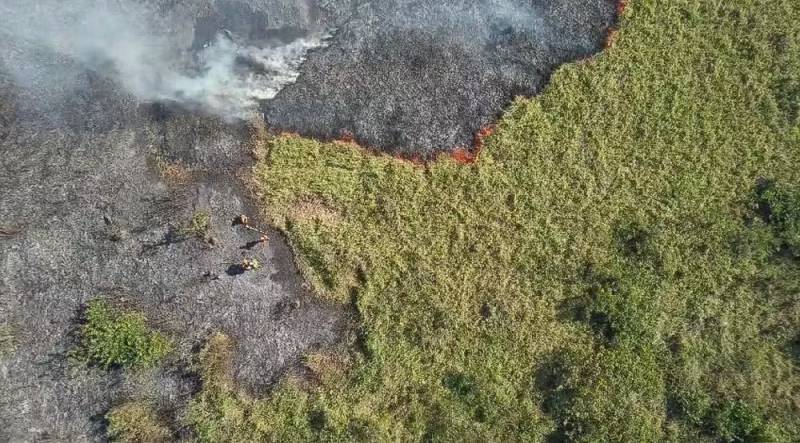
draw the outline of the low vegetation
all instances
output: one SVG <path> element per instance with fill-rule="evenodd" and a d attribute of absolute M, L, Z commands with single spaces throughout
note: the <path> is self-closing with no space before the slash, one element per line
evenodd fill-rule
<path fill-rule="evenodd" d="M 126 311 L 114 306 L 103 300 L 92 300 L 85 310 L 84 322 L 80 328 L 80 344 L 74 355 L 80 360 L 107 369 L 113 367 L 143 368 L 155 366 L 172 350 L 172 343 L 159 332 L 150 329 L 145 318 L 140 312 Z"/>
<path fill-rule="evenodd" d="M 11 327 L 6 325 L 0 325 L 0 357 L 10 354 L 15 350 L 14 336 L 13 331 Z"/>
<path fill-rule="evenodd" d="M 202 210 L 198 210 L 193 214 L 191 219 L 181 229 L 181 233 L 185 236 L 194 236 L 200 239 L 205 239 L 207 236 L 211 228 L 211 215 L 208 211 Z"/>
<path fill-rule="evenodd" d="M 780 242 L 778 246 L 795 257 L 800 257 L 800 193 L 797 189 L 781 184 L 768 182 L 761 185 L 758 190 L 758 198 L 757 205 L 765 222 L 772 225 L 776 239 Z"/>
<path fill-rule="evenodd" d="M 108 436 L 112 441 L 124 443 L 166 443 L 174 440 L 174 434 L 158 415 L 153 406 L 145 402 L 129 402 L 114 408 L 105 416 L 108 422 Z"/>
<path fill-rule="evenodd" d="M 361 321 L 343 358 L 349 364 L 330 373 L 320 364 L 314 384 L 288 377 L 265 399 L 252 399 L 227 382 L 207 382 L 193 403 L 191 421 L 201 441 L 631 441 L 800 441 L 800 262 L 797 255 L 800 166 L 800 3 L 793 0 L 745 1 L 631 1 L 615 46 L 593 60 L 561 68 L 542 97 L 515 101 L 474 165 L 466 166 L 445 158 L 424 166 L 367 154 L 341 143 L 323 143 L 286 135 L 269 141 L 254 174 L 255 187 L 274 223 L 287 232 L 306 276 L 320 296 L 350 304 Z M 310 200 L 337 216 L 334 223 L 299 215 Z"/>

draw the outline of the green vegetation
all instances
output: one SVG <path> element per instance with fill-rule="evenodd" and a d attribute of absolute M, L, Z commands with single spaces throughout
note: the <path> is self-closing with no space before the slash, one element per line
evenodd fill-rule
<path fill-rule="evenodd" d="M 189 423 L 193 426 L 198 442 L 241 441 L 263 441 L 273 427 L 277 431 L 276 424 L 287 424 L 293 420 L 302 426 L 304 417 L 300 409 L 281 411 L 277 418 L 262 414 L 255 414 L 258 403 L 247 395 L 238 391 L 231 380 L 229 366 L 233 348 L 233 344 L 228 336 L 221 334 L 215 334 L 210 339 L 200 355 L 198 371 L 201 375 L 204 389 L 193 401 L 189 414 Z M 285 438 L 275 441 L 296 441 L 291 438 L 291 433 L 283 434 Z M 276 392 L 273 397 L 277 401 L 280 394 Z M 297 442 L 303 434 L 296 434 Z M 292 413 L 298 413 L 297 417 L 291 417 Z"/>
<path fill-rule="evenodd" d="M 781 242 L 781 247 L 785 247 L 796 257 L 800 257 L 800 188 L 792 188 L 772 183 L 766 183 L 759 190 L 757 204 L 763 215 L 766 222 L 774 226 L 776 236 Z"/>
<path fill-rule="evenodd" d="M 210 230 L 211 224 L 211 216 L 209 212 L 202 210 L 198 210 L 193 215 L 191 219 L 180 231 L 183 236 L 194 236 L 200 239 L 205 239 Z"/>
<path fill-rule="evenodd" d="M 116 366 L 138 368 L 152 367 L 162 360 L 172 349 L 172 343 L 160 333 L 149 328 L 143 315 L 137 312 L 125 312 L 102 300 L 93 300 L 88 304 L 85 314 L 85 322 L 80 329 L 80 345 L 74 354 L 78 359 L 107 369 Z"/>
<path fill-rule="evenodd" d="M 165 443 L 174 440 L 173 433 L 161 420 L 151 405 L 143 402 L 129 402 L 112 409 L 106 416 L 108 423 L 108 435 L 111 440 L 124 443 Z"/>
<path fill-rule="evenodd" d="M 15 349 L 14 336 L 13 331 L 11 327 L 6 325 L 0 325 L 0 356 L 2 356 L 13 353 Z"/>
<path fill-rule="evenodd" d="M 632 1 L 616 46 L 594 60 L 561 68 L 542 97 L 515 101 L 474 166 L 461 166 L 445 158 L 422 168 L 387 157 L 370 156 L 347 146 L 284 136 L 270 141 L 255 173 L 255 187 L 274 223 L 288 233 L 304 272 L 321 296 L 352 305 L 362 323 L 342 358 L 352 363 L 330 376 L 323 364 L 313 383 L 287 378 L 263 401 L 239 393 L 229 382 L 207 383 L 192 405 L 192 423 L 202 441 L 541 441 L 549 438 L 582 441 L 800 441 L 800 302 L 800 261 L 780 252 L 780 244 L 797 247 L 797 191 L 800 186 L 800 3 L 794 0 L 664 1 Z M 324 205 L 336 218 L 300 217 L 298 206 L 310 201 Z M 753 199 L 767 201 L 772 215 L 762 221 Z M 759 179 L 768 179 L 775 187 L 759 196 Z"/>
<path fill-rule="evenodd" d="M 716 430 L 719 437 L 725 441 L 770 441 L 775 439 L 770 436 L 765 434 L 763 421 L 757 412 L 740 402 L 730 402 L 723 406 L 715 419 Z"/>

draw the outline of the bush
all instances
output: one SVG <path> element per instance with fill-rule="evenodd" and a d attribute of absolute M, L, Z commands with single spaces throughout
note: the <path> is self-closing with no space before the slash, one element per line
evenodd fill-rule
<path fill-rule="evenodd" d="M 140 368 L 145 367 L 152 367 L 171 351 L 172 345 L 163 335 L 148 328 L 145 317 L 141 313 L 135 312 L 124 312 L 112 307 L 103 300 L 94 300 L 88 304 L 85 314 L 85 321 L 80 330 L 81 344 L 75 355 L 80 359 L 107 369 L 115 366 Z"/>
<path fill-rule="evenodd" d="M 151 406 L 142 402 L 131 402 L 113 409 L 105 416 L 108 421 L 108 435 L 111 440 L 120 442 L 141 443 L 159 443 L 173 440 L 172 431 L 163 424 Z"/>
<path fill-rule="evenodd" d="M 800 255 L 800 189 L 770 182 L 762 184 L 759 194 L 758 206 L 769 224 L 773 226 L 776 235 L 792 252 L 796 256 Z"/>
<path fill-rule="evenodd" d="M 714 416 L 714 424 L 717 436 L 723 441 L 730 442 L 761 442 L 772 441 L 765 435 L 763 419 L 756 412 L 756 411 L 741 401 L 732 401 L 723 405 L 720 411 Z"/>
<path fill-rule="evenodd" d="M 674 392 L 670 399 L 674 402 L 675 412 L 679 413 L 681 418 L 685 420 L 693 426 L 698 427 L 704 423 L 710 410 L 712 401 L 709 395 L 701 389 L 696 387 L 681 386 L 673 388 Z"/>
<path fill-rule="evenodd" d="M 206 211 L 201 210 L 194 213 L 192 217 L 186 225 L 181 230 L 181 234 L 188 236 L 193 235 L 201 239 L 205 238 L 210 230 L 211 224 L 211 215 Z"/>

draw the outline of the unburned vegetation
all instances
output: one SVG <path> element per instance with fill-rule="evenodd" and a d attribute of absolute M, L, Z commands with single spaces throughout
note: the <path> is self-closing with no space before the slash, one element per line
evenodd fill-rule
<path fill-rule="evenodd" d="M 101 299 L 96 299 L 87 304 L 79 331 L 79 345 L 73 354 L 78 360 L 107 369 L 117 367 L 140 369 L 155 366 L 171 351 L 173 344 L 159 332 L 150 328 L 144 315 L 136 311 L 121 308 Z"/>
<path fill-rule="evenodd" d="M 595 59 L 559 70 L 542 97 L 517 100 L 486 143 L 476 164 L 465 166 L 446 158 L 423 166 L 294 137 L 278 137 L 263 147 L 270 152 L 254 171 L 254 185 L 274 223 L 288 232 L 305 272 L 320 296 L 352 304 L 362 325 L 349 351 L 353 366 L 326 383 L 308 386 L 287 379 L 266 400 L 203 396 L 197 410 L 208 411 L 197 423 L 203 429 L 215 429 L 214 439 L 235 439 L 246 429 L 272 439 L 464 441 L 795 441 L 800 437 L 800 377 L 797 346 L 800 329 L 800 262 L 797 251 L 800 144 L 795 87 L 800 73 L 800 8 L 795 1 L 762 2 L 631 1 L 614 47 Z M 335 224 L 295 216 L 297 201 L 315 201 L 339 215 Z M 220 427 L 237 416 L 246 417 L 233 429 Z"/>
<path fill-rule="evenodd" d="M 614 46 L 596 59 L 559 69 L 542 97 L 516 100 L 471 166 L 445 158 L 424 166 L 295 137 L 279 137 L 266 143 L 252 183 L 273 222 L 288 233 L 308 280 L 320 296 L 351 306 L 360 324 L 336 355 L 310 357 L 304 374 L 287 376 L 262 400 L 240 391 L 225 373 L 232 346 L 224 336 L 213 337 L 201 355 L 202 390 L 192 402 L 189 422 L 201 441 L 787 441 L 800 440 L 800 261 L 798 257 L 800 133 L 797 116 L 800 67 L 800 4 L 790 0 L 709 2 L 631 1 Z"/>
<path fill-rule="evenodd" d="M 160 417 L 152 405 L 145 402 L 129 402 L 113 408 L 106 416 L 108 423 L 108 435 L 112 441 L 127 443 L 164 443 L 175 440 L 173 433 Z"/>

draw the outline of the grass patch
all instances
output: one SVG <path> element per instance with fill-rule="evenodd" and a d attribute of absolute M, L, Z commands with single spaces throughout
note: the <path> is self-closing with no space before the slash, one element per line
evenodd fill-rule
<path fill-rule="evenodd" d="M 13 330 L 10 326 L 4 325 L 0 325 L 0 357 L 11 354 L 15 351 L 16 348 L 14 335 Z"/>
<path fill-rule="evenodd" d="M 121 310 L 102 300 L 92 300 L 88 305 L 85 312 L 84 321 L 80 328 L 80 344 L 74 355 L 80 360 L 107 369 L 113 367 L 143 368 L 155 366 L 172 350 L 172 343 L 159 332 L 151 330 L 148 326 L 145 317 L 141 313 Z"/>
<path fill-rule="evenodd" d="M 174 434 L 158 415 L 153 406 L 145 402 L 130 402 L 114 408 L 105 416 L 108 422 L 107 434 L 111 441 L 126 443 L 164 443 L 175 440 Z"/>
<path fill-rule="evenodd" d="M 772 182 L 766 182 L 759 185 L 757 207 L 765 222 L 773 226 L 776 236 L 781 242 L 780 246 L 795 257 L 800 257 L 800 187 L 792 187 Z"/>
<path fill-rule="evenodd" d="M 265 408 L 262 403 L 237 389 L 230 377 L 230 364 L 234 346 L 230 338 L 224 334 L 216 333 L 210 337 L 206 345 L 199 355 L 197 368 L 202 377 L 203 389 L 192 401 L 187 418 L 195 433 L 198 442 L 288 441 L 311 441 L 314 434 L 309 421 L 312 411 L 307 409 L 307 396 L 292 379 L 286 379 L 275 388 L 272 394 L 272 401 L 283 406 L 277 409 Z"/>
<path fill-rule="evenodd" d="M 756 411 L 743 402 L 737 401 L 727 403 L 721 407 L 714 417 L 715 432 L 720 439 L 724 441 L 739 442 L 750 442 L 775 441 L 775 438 L 767 434 L 764 428 L 764 420 Z"/>
<path fill-rule="evenodd" d="M 200 239 L 206 239 L 207 236 L 211 228 L 211 215 L 208 211 L 202 210 L 198 210 L 193 215 L 191 219 L 180 230 L 180 234 L 184 236 L 194 236 Z"/>
<path fill-rule="evenodd" d="M 466 167 L 445 158 L 422 168 L 386 157 L 370 156 L 340 144 L 328 144 L 295 137 L 276 137 L 254 171 L 254 185 L 274 223 L 287 232 L 306 275 L 321 296 L 354 306 L 362 322 L 350 369 L 317 386 L 299 387 L 287 379 L 267 400 L 254 400 L 229 387 L 207 385 L 195 402 L 194 424 L 209 441 L 322 439 L 328 441 L 464 441 L 538 441 L 561 438 L 580 441 L 800 441 L 800 374 L 796 352 L 800 328 L 798 260 L 774 255 L 776 244 L 794 242 L 794 201 L 782 191 L 764 196 L 775 214 L 771 222 L 751 221 L 753 194 L 764 176 L 782 190 L 800 187 L 800 142 L 795 87 L 800 79 L 800 3 L 790 0 L 705 2 L 632 0 L 615 46 L 594 60 L 561 68 L 542 97 L 517 100 L 488 139 L 477 163 Z M 297 215 L 297 202 L 314 201 L 337 215 L 336 224 Z"/>

